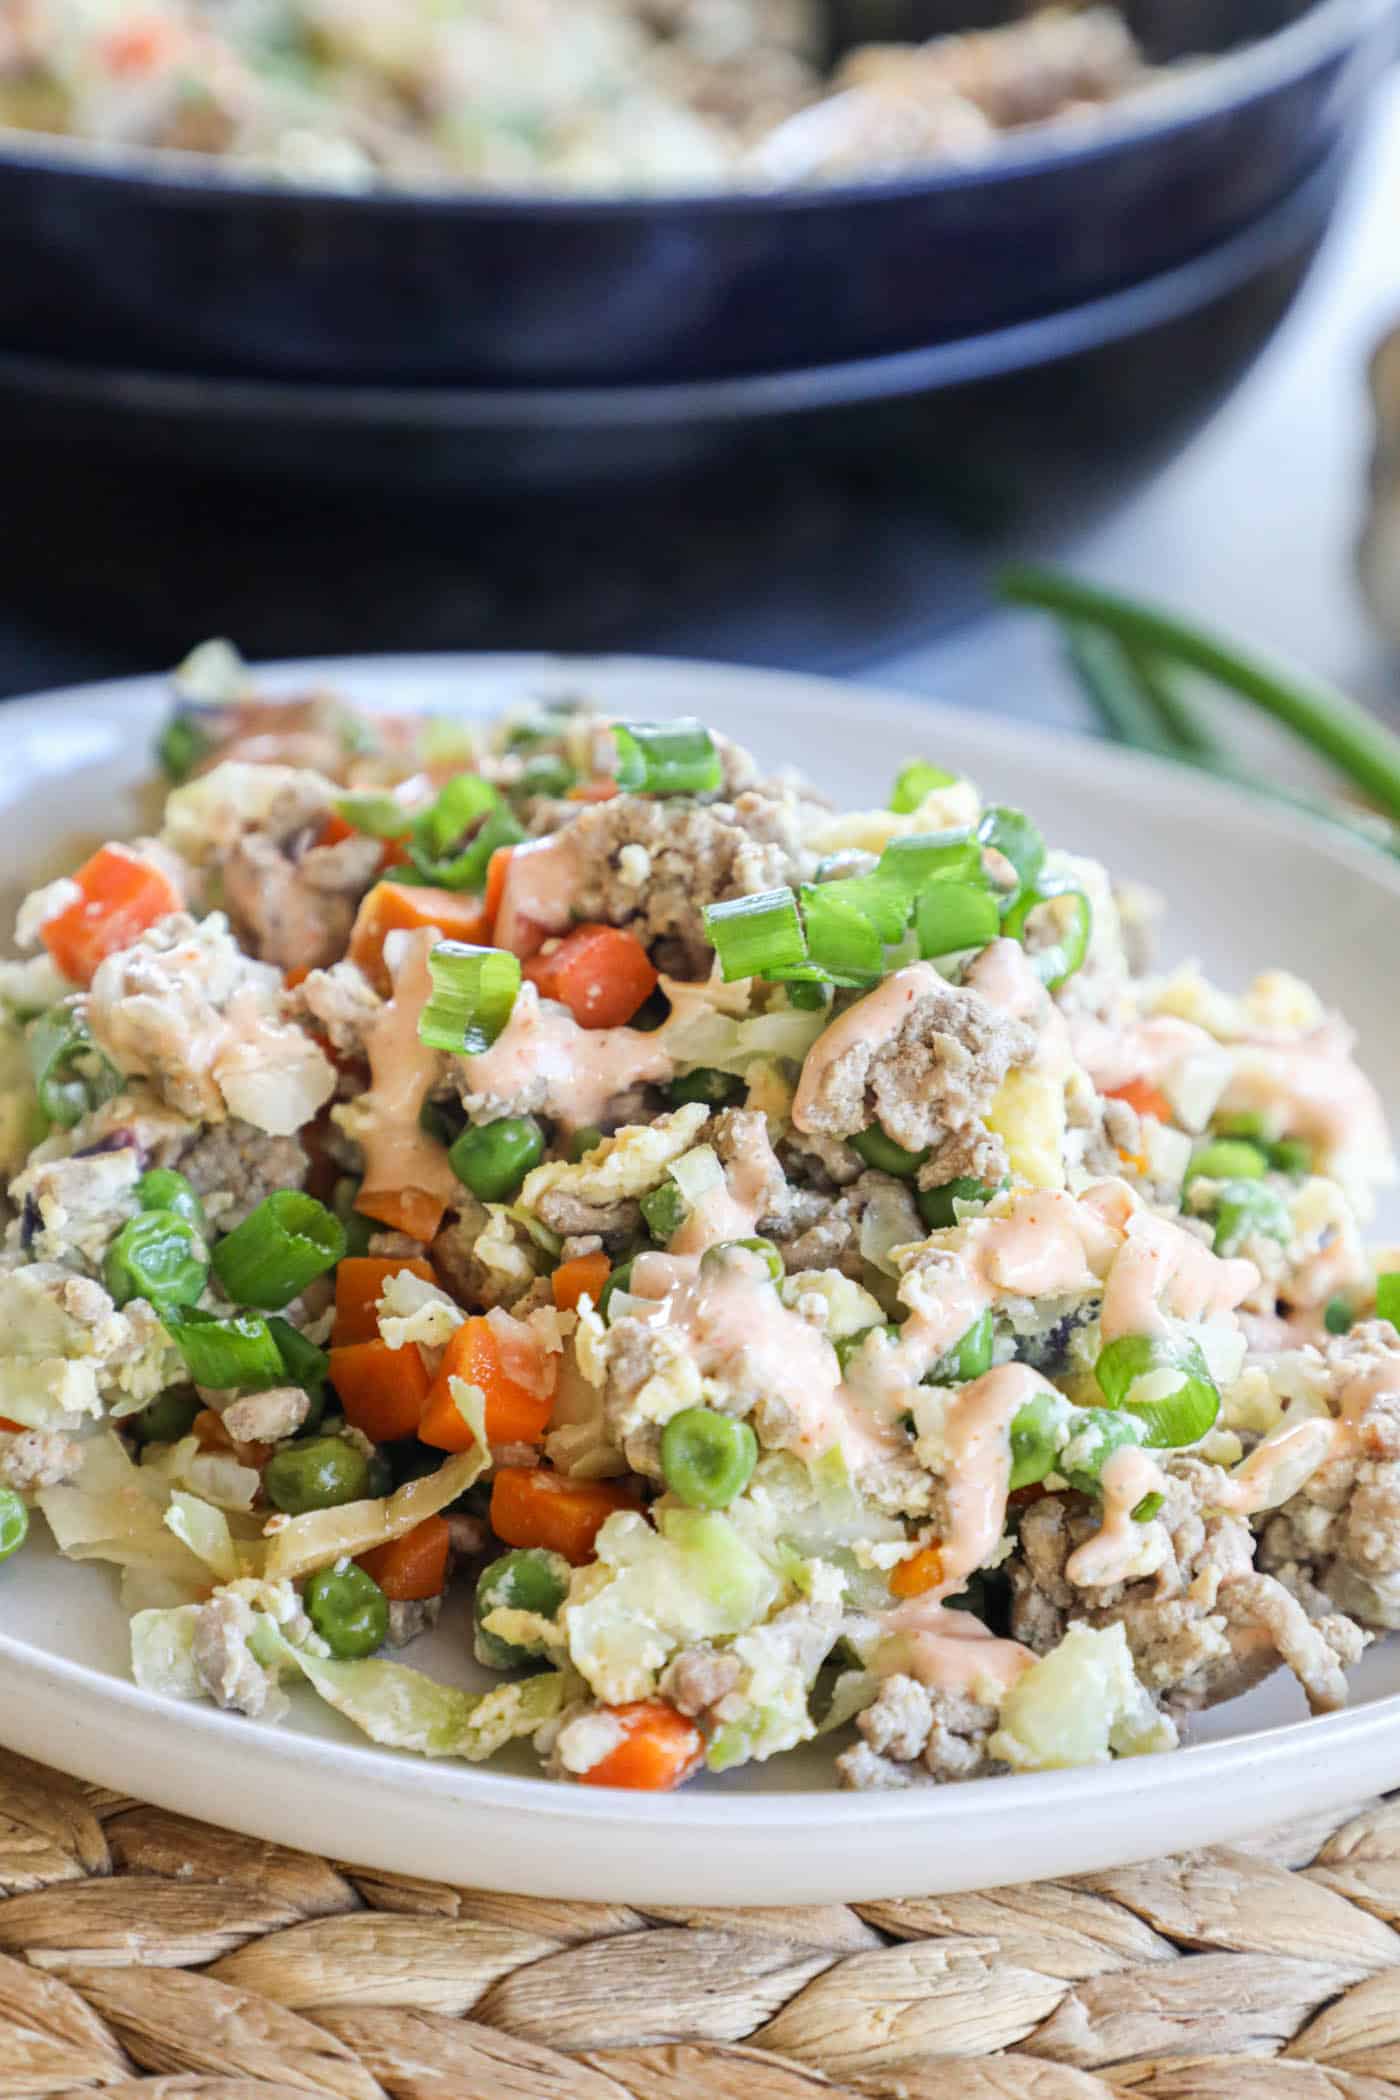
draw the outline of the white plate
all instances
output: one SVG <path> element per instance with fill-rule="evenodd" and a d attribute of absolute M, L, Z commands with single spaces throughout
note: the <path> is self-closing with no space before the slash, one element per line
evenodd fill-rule
<path fill-rule="evenodd" d="M 1198 1722 L 1185 1751 L 1091 1770 L 862 1797 L 830 1788 L 829 1746 L 665 1797 L 597 1791 L 378 1751 L 306 1695 L 282 1728 L 140 1694 L 126 1678 L 125 1621 L 108 1570 L 62 1562 L 37 1536 L 0 1578 L 1 1737 L 13 1748 L 170 1808 L 363 1863 L 465 1884 L 576 1898 L 728 1904 L 821 1901 L 952 1890 L 1106 1866 L 1233 1836 L 1400 1782 L 1400 1640 L 1377 1645 L 1354 1675 L 1350 1710 L 1314 1720 L 1285 1676 Z M 1400 939 L 1400 868 L 1320 828 L 1189 773 L 1001 719 L 952 714 L 816 678 L 679 664 L 523 658 L 355 660 L 270 674 L 273 690 L 325 676 L 371 704 L 489 711 L 513 699 L 581 690 L 628 715 L 693 712 L 748 743 L 767 761 L 797 761 L 846 804 L 883 800 L 897 763 L 919 752 L 974 774 L 993 797 L 1027 805 L 1056 842 L 1102 855 L 1117 874 L 1143 879 L 1173 899 L 1169 951 L 1196 955 L 1227 985 L 1270 963 L 1304 974 L 1359 1027 L 1362 1056 L 1393 1109 L 1400 1101 L 1400 1043 L 1390 965 Z M 136 825 L 136 792 L 165 695 L 147 680 L 7 705 L 1 713 L 0 888 L 14 886 L 81 834 L 118 835 Z M 460 1605 L 411 1658 L 464 1683 L 473 1681 Z"/>

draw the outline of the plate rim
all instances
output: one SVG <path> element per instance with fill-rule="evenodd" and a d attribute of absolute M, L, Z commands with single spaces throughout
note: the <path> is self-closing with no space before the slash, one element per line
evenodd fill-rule
<path fill-rule="evenodd" d="M 235 1760 L 256 1753 L 263 1781 L 325 1776 L 362 1787 L 408 1774 L 421 1805 L 506 1812 L 531 1821 L 701 1840 L 761 1829 L 776 1839 L 820 1832 L 830 1840 L 872 1825 L 932 1839 L 947 1816 L 991 1829 L 1015 1803 L 1024 1817 L 1057 1810 L 1069 1829 L 1074 1808 L 1129 1803 L 1135 1794 L 1165 1813 L 1213 1792 L 1213 1783 L 1247 1773 L 1261 1802 L 1259 1822 L 1276 1821 L 1278 1792 L 1288 1772 L 1307 1780 L 1310 1803 L 1342 1803 L 1356 1794 L 1358 1780 L 1333 1778 L 1341 1752 L 1373 1774 L 1390 1743 L 1400 1780 L 1400 1691 L 1333 1714 L 1303 1718 L 1104 1767 L 1012 1775 L 890 1792 L 856 1793 L 833 1787 L 750 1793 L 719 1790 L 640 1798 L 623 1790 L 589 1789 L 361 1744 L 308 1737 L 196 1703 L 171 1700 L 0 1631 L 0 1662 L 12 1686 L 28 1681 L 52 1711 L 85 1718 L 136 1717 L 160 1730 L 173 1757 L 182 1741 Z M 1239 836 L 1306 837 L 1312 850 L 1364 879 L 1400 906 L 1400 865 L 1308 815 L 1177 763 L 1103 743 L 1084 734 L 933 702 L 882 684 L 726 662 L 616 654 L 431 652 L 286 659 L 249 666 L 268 692 L 333 681 L 354 696 L 358 681 L 369 704 L 396 711 L 435 700 L 475 713 L 550 686 L 651 684 L 664 714 L 704 700 L 691 684 L 731 693 L 757 684 L 780 713 L 810 715 L 816 700 L 926 739 L 941 726 L 976 748 L 1011 727 L 1027 755 L 1063 763 L 1067 746 L 1089 759 L 1101 778 L 1139 792 L 1166 778 L 1229 815 Z M 159 674 L 81 683 L 0 703 L 0 731 L 51 729 L 57 714 L 76 722 L 162 704 L 168 682 Z M 188 1795 L 153 1769 L 143 1783 L 150 1799 L 172 1794 Z M 29 1729 L 0 1718 L 0 1740 L 24 1737 L 38 1757 Z M 38 785 L 74 769 L 70 761 L 40 771 Z M 1234 1815 L 1216 1818 L 1216 1831 L 1251 1827 Z M 1073 1844 L 1067 1858 L 1039 1873 L 1075 1871 Z M 123 1761 L 121 1749 L 107 1746 L 107 1767 Z M 356 1857 L 357 1833 L 347 1833 L 347 1857 Z"/>

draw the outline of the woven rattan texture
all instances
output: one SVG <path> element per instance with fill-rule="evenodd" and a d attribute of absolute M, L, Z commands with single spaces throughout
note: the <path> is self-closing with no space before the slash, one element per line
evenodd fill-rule
<path fill-rule="evenodd" d="M 1094 1876 L 970 1895 L 822 1908 L 724 1912 L 533 1900 L 447 1887 L 313 1858 L 177 1818 L 0 1754 L 0 2100 L 194 2095 L 219 2100 L 753 2100 L 1315 2100 L 1397 2100 L 1400 2077 L 1400 1802 L 1377 1802 L 1252 1842 Z"/>

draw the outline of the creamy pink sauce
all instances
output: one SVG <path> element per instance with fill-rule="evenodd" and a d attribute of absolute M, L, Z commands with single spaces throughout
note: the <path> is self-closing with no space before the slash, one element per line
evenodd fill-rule
<path fill-rule="evenodd" d="M 917 1000 L 946 987 L 946 980 L 928 963 L 916 963 L 890 974 L 878 987 L 850 1007 L 820 1034 L 805 1058 L 792 1109 L 793 1124 L 804 1133 L 812 1129 L 810 1116 L 832 1067 L 855 1049 L 868 1046 L 872 1054 L 896 1036 Z"/>
<path fill-rule="evenodd" d="M 1099 1530 L 1071 1554 L 1064 1569 L 1069 1581 L 1085 1586 L 1102 1586 L 1126 1579 L 1141 1533 L 1131 1513 L 1146 1496 L 1166 1491 L 1168 1480 L 1150 1453 L 1138 1447 L 1122 1447 L 1109 1458 L 1101 1470 L 1102 1517 Z"/>
<path fill-rule="evenodd" d="M 559 1356 L 542 1348 L 539 1338 L 527 1323 L 517 1319 L 498 1306 L 489 1310 L 485 1316 L 494 1336 L 502 1369 L 506 1376 L 529 1392 L 542 1399 L 550 1397 L 554 1393 L 559 1367 Z"/>
<path fill-rule="evenodd" d="M 566 1007 L 540 998 L 537 988 L 526 982 L 520 988 L 507 1026 L 487 1051 L 467 1061 L 472 1092 L 510 1098 L 524 1095 L 540 1081 L 546 1090 L 541 1107 L 568 1131 L 598 1122 L 609 1101 L 635 1084 L 666 1081 L 675 1071 L 663 1028 L 651 1034 L 625 1028 L 583 1029 Z"/>
<path fill-rule="evenodd" d="M 1192 1323 L 1225 1318 L 1259 1285 L 1259 1271 L 1249 1260 L 1223 1258 L 1174 1222 L 1140 1209 L 1127 1220 L 1123 1242 L 1108 1271 L 1100 1318 L 1105 1343 L 1127 1335 L 1166 1335 L 1169 1331 L 1168 1315 Z"/>
<path fill-rule="evenodd" d="M 393 983 L 393 993 L 365 1034 L 370 1080 L 357 1133 L 365 1155 L 364 1194 L 374 1194 L 415 1188 L 449 1203 L 461 1195 L 461 1186 L 442 1147 L 419 1128 L 419 1113 L 441 1067 L 438 1055 L 419 1042 L 418 1019 L 431 991 L 428 954 L 443 936 L 433 927 L 407 933 Z"/>
<path fill-rule="evenodd" d="M 495 944 L 524 958 L 534 954 L 546 936 L 564 931 L 570 924 L 581 875 L 580 854 L 570 829 L 521 844 L 511 850 L 493 934 Z"/>
<path fill-rule="evenodd" d="M 1310 1140 L 1320 1149 L 1324 1162 L 1351 1167 L 1373 1180 L 1391 1169 L 1391 1143 L 1385 1116 L 1375 1089 L 1351 1058 L 1353 1036 L 1343 1023 L 1332 1019 L 1306 1037 L 1294 1043 L 1247 1042 L 1231 1046 L 1233 1071 L 1221 1104 L 1228 1113 L 1261 1113 L 1280 1133 Z"/>
<path fill-rule="evenodd" d="M 1067 1020 L 1041 982 L 1020 943 L 1004 937 L 993 942 L 975 958 L 966 975 L 966 985 L 1009 1016 L 1027 1022 L 1037 1030 L 1037 1048 L 1030 1067 L 1050 1077 L 1065 1078 L 1077 1060 Z"/>
<path fill-rule="evenodd" d="M 1219 1507 L 1241 1515 L 1253 1515 L 1289 1499 L 1321 1466 L 1361 1452 L 1360 1421 L 1374 1400 L 1400 1393 L 1400 1358 L 1399 1354 L 1359 1371 L 1341 1387 L 1336 1416 L 1306 1418 L 1267 1437 L 1225 1481 L 1215 1499 Z"/>
<path fill-rule="evenodd" d="M 1160 1087 L 1186 1060 L 1203 1054 L 1220 1055 L 1220 1047 L 1202 1027 L 1175 1016 L 1161 1015 L 1123 1025 L 1109 1025 L 1090 1016 L 1076 1016 L 1070 1027 L 1076 1055 L 1102 1093 L 1142 1080 Z"/>

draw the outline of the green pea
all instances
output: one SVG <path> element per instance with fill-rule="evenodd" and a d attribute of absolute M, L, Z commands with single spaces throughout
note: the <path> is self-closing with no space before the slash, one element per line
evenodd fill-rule
<path fill-rule="evenodd" d="M 544 1133 L 534 1116 L 507 1117 L 465 1129 L 449 1149 L 448 1160 L 459 1179 L 483 1202 L 505 1202 L 515 1195 L 528 1172 L 539 1162 L 544 1152 Z"/>
<path fill-rule="evenodd" d="M 702 1268 L 723 1266 L 732 1260 L 736 1250 L 742 1250 L 760 1258 L 765 1265 L 770 1282 L 780 1283 L 786 1274 L 782 1256 L 776 1245 L 767 1238 L 755 1236 L 736 1240 L 721 1242 L 705 1250 L 702 1259 Z"/>
<path fill-rule="evenodd" d="M 997 1191 L 974 1178 L 963 1175 L 937 1187 L 919 1190 L 916 1196 L 916 1205 L 924 1224 L 932 1230 L 953 1226 L 958 1222 L 953 1206 L 955 1201 L 989 1203 Z"/>
<path fill-rule="evenodd" d="M 749 1424 L 706 1408 L 690 1408 L 671 1418 L 663 1430 L 661 1449 L 662 1468 L 667 1487 L 687 1506 L 711 1509 L 724 1509 L 742 1492 L 754 1470 L 758 1454 L 757 1438 Z"/>
<path fill-rule="evenodd" d="M 1071 1423 L 1070 1441 L 1079 1462 L 1068 1469 L 1066 1476 L 1073 1487 L 1085 1494 L 1099 1493 L 1103 1470 L 1108 1461 L 1120 1448 L 1154 1442 L 1154 1438 L 1145 1432 L 1138 1416 L 1126 1410 L 1090 1408 L 1076 1411 Z"/>
<path fill-rule="evenodd" d="M 1291 1177 L 1305 1177 L 1313 1171 L 1313 1147 L 1300 1139 L 1285 1138 L 1271 1144 L 1268 1149 L 1270 1162 L 1276 1171 Z"/>
<path fill-rule="evenodd" d="M 334 1658 L 348 1660 L 366 1658 L 384 1643 L 388 1633 L 389 1607 L 383 1591 L 364 1570 L 351 1561 L 345 1567 L 320 1569 L 307 1580 L 303 1593 L 303 1604 L 317 1633 L 325 1640 Z"/>
<path fill-rule="evenodd" d="M 1224 1256 L 1235 1255 L 1247 1239 L 1257 1233 L 1287 1244 L 1293 1237 L 1292 1220 L 1286 1204 L 1277 1191 L 1260 1182 L 1248 1180 L 1230 1180 L 1223 1185 L 1216 1213 L 1214 1252 Z"/>
<path fill-rule="evenodd" d="M 700 1067 L 671 1081 L 664 1091 L 671 1106 L 678 1106 L 698 1102 L 713 1106 L 731 1105 L 742 1099 L 747 1091 L 743 1078 L 712 1068 Z"/>
<path fill-rule="evenodd" d="M 135 1195 L 142 1211 L 166 1211 L 184 1219 L 202 1235 L 206 1230 L 204 1214 L 199 1196 L 188 1178 L 174 1169 L 150 1169 L 136 1184 Z"/>
<path fill-rule="evenodd" d="M 902 1179 L 912 1179 L 928 1155 L 928 1147 L 918 1152 L 909 1151 L 890 1138 L 877 1122 L 847 1140 L 869 1167 Z"/>
<path fill-rule="evenodd" d="M 610 1317 L 610 1307 L 614 1294 L 620 1291 L 626 1293 L 630 1283 L 633 1263 L 630 1259 L 612 1270 L 603 1286 L 598 1302 L 597 1312 L 606 1322 Z"/>
<path fill-rule="evenodd" d="M 202 1404 L 196 1394 L 187 1388 L 174 1387 L 161 1394 L 138 1413 L 127 1419 L 125 1426 L 143 1443 L 174 1443 L 190 1433 L 195 1418 L 201 1410 Z"/>
<path fill-rule="evenodd" d="M 669 1179 L 662 1186 L 642 1199 L 640 1207 L 642 1215 L 653 1238 L 663 1246 L 674 1236 L 689 1213 L 685 1200 L 675 1182 Z"/>
<path fill-rule="evenodd" d="M 0 1487 L 0 1563 L 12 1557 L 24 1543 L 29 1527 L 29 1518 L 26 1505 L 16 1491 L 8 1487 Z"/>
<path fill-rule="evenodd" d="M 993 1367 L 994 1325 L 990 1312 L 984 1312 L 964 1334 L 945 1358 L 940 1368 L 947 1382 L 966 1382 L 981 1376 Z"/>
<path fill-rule="evenodd" d="M 336 1436 L 321 1436 L 289 1444 L 274 1454 L 263 1471 L 263 1486 L 268 1499 L 278 1510 L 293 1515 L 333 1507 L 365 1498 L 371 1490 L 371 1471 L 368 1458 L 358 1446 Z"/>
<path fill-rule="evenodd" d="M 833 1345 L 843 1376 L 855 1357 L 860 1353 L 872 1335 L 881 1335 L 887 1343 L 897 1340 L 900 1332 L 898 1324 L 872 1326 L 834 1340 Z"/>
<path fill-rule="evenodd" d="M 1263 1177 L 1268 1167 L 1268 1157 L 1260 1147 L 1243 1138 L 1214 1139 L 1194 1155 L 1189 1164 L 1183 1179 L 1183 1192 L 1196 1180 L 1204 1177 L 1216 1181 L 1255 1180 Z"/>
<path fill-rule="evenodd" d="M 1355 1312 L 1346 1297 L 1338 1295 L 1329 1300 L 1324 1312 L 1324 1325 L 1328 1333 L 1338 1335 L 1348 1333 L 1355 1322 Z"/>
<path fill-rule="evenodd" d="M 496 1609 L 521 1610 L 552 1621 L 568 1592 L 571 1575 L 569 1563 L 557 1554 L 538 1547 L 507 1552 L 483 1570 L 478 1580 L 473 1607 L 475 1625 L 474 1644 L 476 1659 L 486 1667 L 503 1670 L 517 1667 L 534 1659 L 537 1649 L 506 1641 L 486 1629 L 483 1621 Z"/>
<path fill-rule="evenodd" d="M 1216 1118 L 1214 1127 L 1217 1134 L 1222 1137 L 1247 1139 L 1264 1144 L 1268 1138 L 1268 1126 L 1264 1116 L 1256 1112 L 1239 1112 Z"/>
<path fill-rule="evenodd" d="M 190 1220 L 167 1211 L 144 1211 L 124 1225 L 106 1250 L 102 1273 L 107 1290 L 118 1307 L 143 1298 L 158 1309 L 197 1303 L 208 1280 L 208 1262 L 203 1257 L 203 1242 Z"/>
<path fill-rule="evenodd" d="M 569 1142 L 569 1157 L 571 1162 L 577 1163 L 603 1142 L 603 1134 L 597 1126 L 590 1125 L 582 1127 L 573 1133 Z"/>
<path fill-rule="evenodd" d="M 1012 1422 L 1010 1432 L 1011 1459 L 1010 1492 L 1039 1483 L 1054 1469 L 1058 1452 L 1063 1406 L 1054 1395 L 1040 1391 L 1019 1409 Z"/>

